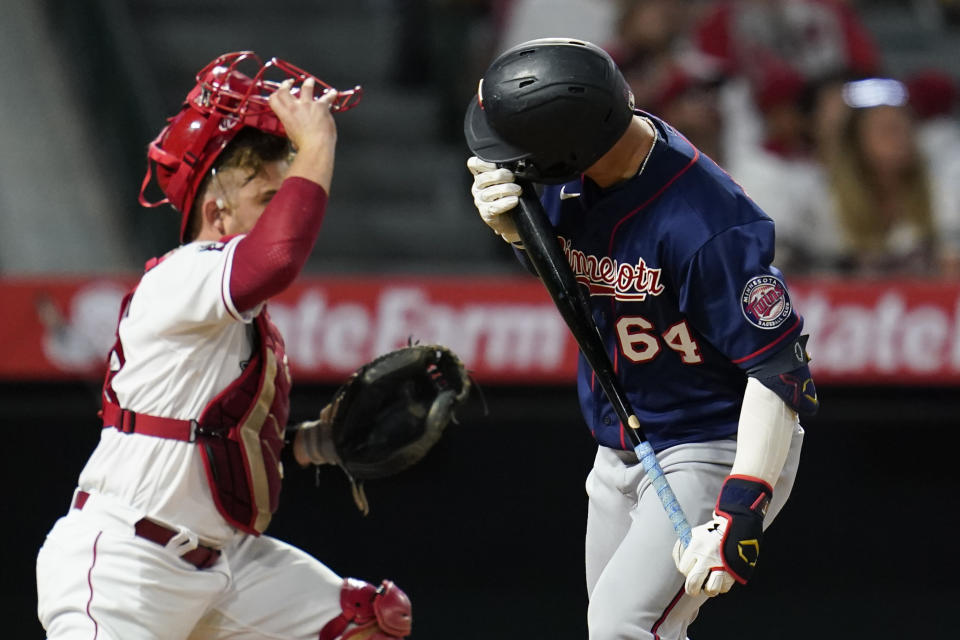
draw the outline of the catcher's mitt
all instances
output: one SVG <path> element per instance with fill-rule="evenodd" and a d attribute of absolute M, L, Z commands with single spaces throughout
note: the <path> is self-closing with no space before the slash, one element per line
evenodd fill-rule
<path fill-rule="evenodd" d="M 425 345 L 413 344 L 385 354 L 362 366 L 338 390 L 329 406 L 321 415 L 317 444 L 324 459 L 337 464 L 345 470 L 353 486 L 355 501 L 362 512 L 367 513 L 369 508 L 361 485 L 364 480 L 394 475 L 418 462 L 440 438 L 446 426 L 454 416 L 454 410 L 466 400 L 471 384 L 464 365 L 449 348 L 436 344 Z"/>

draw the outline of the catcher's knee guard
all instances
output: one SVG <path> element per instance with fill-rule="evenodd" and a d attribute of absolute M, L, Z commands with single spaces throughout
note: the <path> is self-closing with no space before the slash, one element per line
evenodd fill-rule
<path fill-rule="evenodd" d="M 324 626 L 319 635 L 319 640 L 347 640 L 375 626 L 378 630 L 369 636 L 363 636 L 371 640 L 388 640 L 408 637 L 412 626 L 411 603 L 406 594 L 390 580 L 383 580 L 379 587 L 358 579 L 345 578 L 340 596 L 342 613 Z"/>

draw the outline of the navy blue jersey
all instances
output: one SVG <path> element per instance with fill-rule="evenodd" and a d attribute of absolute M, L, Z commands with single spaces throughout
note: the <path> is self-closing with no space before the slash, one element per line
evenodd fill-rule
<path fill-rule="evenodd" d="M 658 451 L 675 444 L 723 439 L 736 433 L 747 370 L 763 362 L 799 335 L 803 322 L 792 306 L 782 274 L 771 265 L 774 253 L 774 224 L 727 174 L 666 123 L 644 113 L 654 125 L 658 136 L 644 169 L 634 178 L 603 191 L 587 178 L 545 188 L 541 198 L 579 283 L 588 289 L 591 309 L 622 384 L 652 446 Z M 578 366 L 578 389 L 583 416 L 599 444 L 615 448 L 632 449 L 616 415 L 581 353 Z"/>

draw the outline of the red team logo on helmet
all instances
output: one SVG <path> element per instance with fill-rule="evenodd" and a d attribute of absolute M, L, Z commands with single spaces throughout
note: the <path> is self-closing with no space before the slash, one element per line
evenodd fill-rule
<path fill-rule="evenodd" d="M 773 276 L 756 276 L 748 281 L 741 296 L 741 305 L 743 314 L 750 323 L 762 329 L 773 329 L 782 325 L 791 315 L 792 307 L 786 287 L 779 279 Z"/>

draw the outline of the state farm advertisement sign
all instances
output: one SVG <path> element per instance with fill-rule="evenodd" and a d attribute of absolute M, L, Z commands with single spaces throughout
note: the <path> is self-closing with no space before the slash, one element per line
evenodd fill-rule
<path fill-rule="evenodd" d="M 368 360 L 412 340 L 446 344 L 462 358 L 478 380 L 554 382 L 572 380 L 576 364 L 576 347 L 563 321 L 539 283 L 531 278 L 516 280 L 469 279 L 384 282 L 380 280 L 341 280 L 302 285 L 270 303 L 270 315 L 284 335 L 296 378 L 340 380 Z"/>
<path fill-rule="evenodd" d="M 960 386 L 960 283 L 944 283 L 921 281 L 875 282 L 871 281 L 821 281 L 790 283 L 791 296 L 797 309 L 804 316 L 806 331 L 812 334 L 807 348 L 813 360 L 810 365 L 817 382 L 832 383 L 952 384 Z"/>
<path fill-rule="evenodd" d="M 284 335 L 295 381 L 338 383 L 363 363 L 410 340 L 446 344 L 457 352 L 479 382 L 565 383 L 574 379 L 577 347 L 545 291 L 534 278 L 518 278 L 435 278 L 421 279 L 345 278 L 302 280 L 269 304 L 270 315 Z M 104 360 L 112 345 L 120 302 L 135 280 L 0 281 L 0 290 L 8 310 L 2 317 L 4 346 L 0 354 L 0 379 L 59 379 L 101 377 Z"/>
<path fill-rule="evenodd" d="M 284 334 L 296 381 L 338 384 L 359 365 L 410 340 L 445 343 L 459 353 L 479 382 L 519 384 L 573 384 L 577 347 L 542 286 L 532 277 L 422 278 L 344 277 L 304 279 L 270 304 L 271 316 Z M 814 374 L 818 384 L 960 384 L 960 283 L 916 281 L 878 282 L 831 280 L 808 280 L 789 283 L 794 305 L 805 317 Z M 112 344 L 120 300 L 135 280 L 119 278 L 81 278 L 77 279 L 33 279 L 0 281 L 0 289 L 6 308 L 1 317 L 0 380 L 99 379 L 105 358 Z"/>

